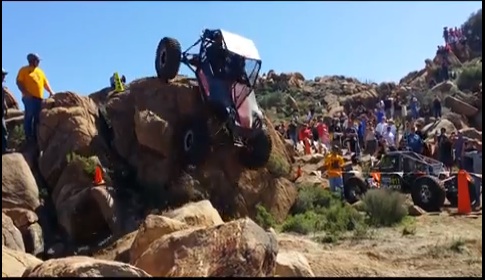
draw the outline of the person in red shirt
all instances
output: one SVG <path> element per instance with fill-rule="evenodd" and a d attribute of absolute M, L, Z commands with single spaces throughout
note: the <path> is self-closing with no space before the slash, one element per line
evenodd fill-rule
<path fill-rule="evenodd" d="M 317 127 L 318 132 L 320 141 L 320 143 L 324 145 L 327 149 L 329 148 L 330 140 L 328 128 L 326 124 L 324 123 L 322 119 L 321 118 L 318 122 Z"/>

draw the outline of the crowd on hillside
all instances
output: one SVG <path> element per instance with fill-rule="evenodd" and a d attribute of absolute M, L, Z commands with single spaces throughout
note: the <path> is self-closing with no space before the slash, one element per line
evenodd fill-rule
<path fill-rule="evenodd" d="M 421 106 L 416 97 L 412 96 L 407 104 L 398 99 L 389 98 L 379 101 L 374 110 L 367 109 L 362 103 L 353 108 L 349 105 L 344 106 L 345 110 L 339 113 L 331 119 L 325 119 L 321 116 L 315 116 L 315 110 L 310 110 L 305 120 L 300 122 L 295 116 L 289 123 L 281 123 L 276 126 L 277 130 L 289 140 L 290 138 L 296 150 L 300 143 L 306 148 L 305 153 L 309 153 L 308 146 L 313 150 L 323 152 L 331 150 L 332 146 L 347 149 L 347 153 L 352 154 L 356 160 L 364 153 L 369 154 L 378 159 L 387 151 L 398 150 L 411 150 L 429 157 L 437 158 L 450 168 L 455 164 L 461 166 L 462 155 L 467 144 L 460 133 L 454 133 L 448 134 L 446 130 L 441 130 L 439 134 L 434 135 L 434 145 L 430 146 L 424 142 L 429 136 L 422 133 L 422 124 L 418 119 L 422 117 L 428 118 L 430 114 L 437 119 L 441 118 L 441 101 L 437 95 L 431 104 Z M 473 142 L 468 144 L 473 146 Z"/>
<path fill-rule="evenodd" d="M 472 36 L 471 31 L 466 32 L 460 27 L 444 27 L 442 36 L 444 40 L 444 45 L 438 45 L 437 48 L 436 55 L 441 58 L 440 63 L 440 70 L 438 73 L 437 77 L 439 81 L 434 81 L 434 83 L 451 79 L 455 78 L 454 73 L 450 72 L 450 64 L 449 55 L 453 52 L 453 48 L 458 44 L 466 44 L 470 36 Z"/>

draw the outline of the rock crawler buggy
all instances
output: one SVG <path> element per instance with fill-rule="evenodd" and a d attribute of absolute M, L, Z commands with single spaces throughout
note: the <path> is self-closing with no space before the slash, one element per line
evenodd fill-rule
<path fill-rule="evenodd" d="M 344 193 L 347 200 L 351 203 L 356 202 L 368 189 L 375 188 L 384 188 L 411 194 L 412 199 L 414 204 L 427 211 L 439 211 L 444 204 L 446 198 L 450 203 L 452 207 L 456 206 L 458 201 L 457 180 L 457 176 L 445 171 L 443 163 L 410 151 L 394 151 L 386 154 L 382 158 L 371 170 L 369 175 L 366 179 L 361 173 L 349 171 L 344 177 Z M 476 193 L 473 186 L 473 178 L 468 176 L 468 184 L 470 199 L 472 205 L 476 199 Z"/>
<path fill-rule="evenodd" d="M 194 72 L 199 86 L 201 98 L 209 114 L 202 112 L 192 116 L 187 116 L 183 122 L 176 127 L 180 130 L 176 135 L 176 141 L 181 144 L 180 150 L 183 158 L 187 164 L 196 165 L 205 160 L 210 147 L 211 139 L 216 135 L 211 135 L 208 124 L 215 120 L 221 127 L 220 131 L 225 131 L 230 137 L 234 145 L 238 147 L 239 159 L 242 165 L 247 168 L 254 169 L 262 167 L 267 163 L 272 149 L 272 144 L 263 122 L 263 114 L 257 103 L 253 89 L 258 77 L 261 66 L 261 60 L 257 49 L 252 41 L 235 34 L 222 30 L 211 30 L 205 29 L 198 40 L 190 47 L 186 51 L 182 52 L 180 43 L 176 39 L 165 37 L 160 40 L 156 53 L 155 66 L 158 78 L 163 82 L 167 82 L 171 79 L 175 78 L 182 63 Z M 199 54 L 188 53 L 195 45 L 199 45 Z"/>

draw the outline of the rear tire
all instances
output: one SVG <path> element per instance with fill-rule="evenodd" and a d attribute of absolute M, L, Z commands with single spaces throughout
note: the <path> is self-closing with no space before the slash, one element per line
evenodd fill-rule
<path fill-rule="evenodd" d="M 457 207 L 458 203 L 458 192 L 447 192 L 446 194 L 446 198 L 450 204 L 451 207 Z M 477 199 L 476 196 L 474 185 L 473 186 L 472 182 L 468 182 L 468 188 L 470 200 L 471 205 L 473 205 Z M 457 185 L 457 182 L 456 177 L 454 180 Z"/>
<path fill-rule="evenodd" d="M 362 196 L 366 192 L 368 188 L 366 183 L 362 178 L 354 176 L 353 176 L 349 178 L 344 182 L 344 196 L 347 202 L 351 204 L 355 203 L 355 202 L 359 201 Z"/>
<path fill-rule="evenodd" d="M 272 142 L 270 137 L 265 130 L 259 130 L 253 137 L 246 140 L 245 146 L 240 148 L 239 152 L 239 156 L 240 162 L 245 168 L 252 169 L 258 169 L 264 167 L 267 163 L 269 159 L 272 149 Z"/>
<path fill-rule="evenodd" d="M 158 78 L 164 83 L 176 77 L 180 68 L 182 51 L 181 50 L 181 46 L 178 40 L 168 37 L 164 37 L 159 43 L 156 52 L 155 63 L 155 67 L 157 74 Z"/>
<path fill-rule="evenodd" d="M 441 181 L 434 177 L 430 176 L 423 176 L 416 179 L 412 185 L 411 192 L 413 203 L 428 212 L 439 211 L 444 204 L 446 196 L 446 193 Z"/>
<path fill-rule="evenodd" d="M 186 117 L 178 123 L 175 135 L 175 143 L 180 156 L 179 159 L 183 165 L 197 165 L 201 164 L 205 161 L 210 150 L 210 135 L 206 118 L 199 116 L 189 116 L 191 117 Z"/>

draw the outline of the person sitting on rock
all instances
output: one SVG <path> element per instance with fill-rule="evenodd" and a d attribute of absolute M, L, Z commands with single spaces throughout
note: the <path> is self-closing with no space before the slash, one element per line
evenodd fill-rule
<path fill-rule="evenodd" d="M 326 171 L 329 181 L 330 190 L 334 193 L 342 197 L 343 197 L 343 185 L 342 171 L 345 163 L 343 158 L 340 154 L 340 150 L 338 146 L 333 146 L 331 152 L 325 157 L 324 162 L 324 168 Z"/>
<path fill-rule="evenodd" d="M 8 144 L 8 131 L 6 126 L 5 117 L 7 113 L 8 107 L 6 102 L 7 102 L 5 91 L 5 90 L 2 85 L 2 100 L 3 105 L 2 112 L 2 155 L 8 152 L 7 146 Z M 2 68 L 2 84 L 5 82 L 6 75 L 8 74 L 6 70 Z"/>
<path fill-rule="evenodd" d="M 27 55 L 28 65 L 21 68 L 18 73 L 17 78 L 17 85 L 22 94 L 22 100 L 25 108 L 24 125 L 25 137 L 28 142 L 34 141 L 35 143 L 37 127 L 41 110 L 41 105 L 45 90 L 49 93 L 49 97 L 51 97 L 55 94 L 50 85 L 43 71 L 39 66 L 40 62 L 40 57 L 36 54 L 31 53 Z"/>

